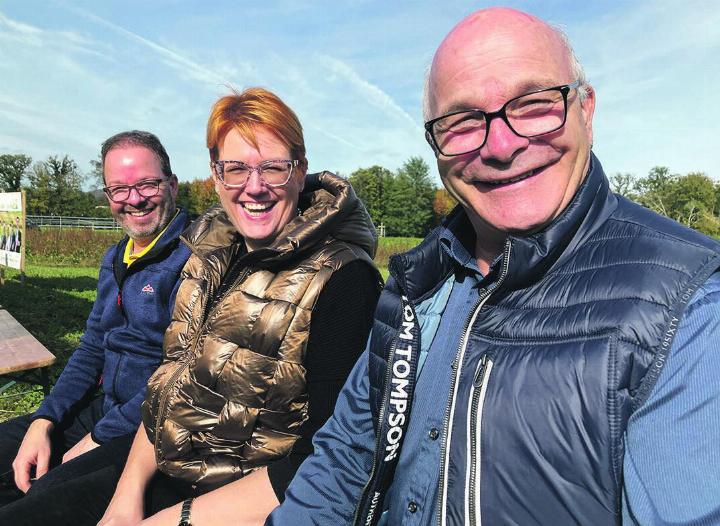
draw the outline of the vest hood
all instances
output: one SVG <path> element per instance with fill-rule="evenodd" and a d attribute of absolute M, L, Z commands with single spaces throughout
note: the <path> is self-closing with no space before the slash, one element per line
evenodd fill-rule
<path fill-rule="evenodd" d="M 298 206 L 300 213 L 287 224 L 269 246 L 258 249 L 247 255 L 248 259 L 261 260 L 269 264 L 279 263 L 303 254 L 329 237 L 357 245 L 373 259 L 377 246 L 377 235 L 371 219 L 363 204 L 357 196 L 349 182 L 328 171 L 306 175 L 304 190 L 300 195 Z M 219 256 L 218 252 L 233 252 L 223 257 L 236 257 L 239 250 L 230 248 L 241 246 L 242 235 L 237 231 L 220 204 L 206 212 L 183 233 L 183 239 L 198 256 L 208 259 L 211 255 Z"/>

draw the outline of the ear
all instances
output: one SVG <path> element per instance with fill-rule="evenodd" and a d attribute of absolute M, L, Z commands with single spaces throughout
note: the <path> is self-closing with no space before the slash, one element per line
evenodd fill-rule
<path fill-rule="evenodd" d="M 586 132 L 588 139 L 588 144 L 593 145 L 593 132 L 592 121 L 594 113 L 596 98 L 594 89 L 589 84 L 585 87 L 587 95 L 585 99 L 581 104 L 581 112 L 583 116 Z"/>
<path fill-rule="evenodd" d="M 215 172 L 215 170 L 212 160 L 210 163 L 210 168 L 211 178 L 213 182 L 214 189 L 216 194 L 220 195 L 220 190 L 222 187 L 222 185 L 219 180 Z"/>
<path fill-rule="evenodd" d="M 307 173 L 307 163 L 302 163 L 297 167 L 297 171 L 295 177 L 297 177 L 298 191 L 300 194 L 304 190 L 305 181 Z"/>
<path fill-rule="evenodd" d="M 173 200 L 177 199 L 178 189 L 178 180 L 176 175 L 172 174 L 169 180 L 170 185 L 170 189 Z"/>

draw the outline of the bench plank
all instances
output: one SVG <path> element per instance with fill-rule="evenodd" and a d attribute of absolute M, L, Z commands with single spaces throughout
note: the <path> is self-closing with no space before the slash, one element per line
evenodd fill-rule
<path fill-rule="evenodd" d="M 6 310 L 0 309 L 0 375 L 48 366 L 54 363 L 56 358 L 48 349 L 31 334 Z"/>

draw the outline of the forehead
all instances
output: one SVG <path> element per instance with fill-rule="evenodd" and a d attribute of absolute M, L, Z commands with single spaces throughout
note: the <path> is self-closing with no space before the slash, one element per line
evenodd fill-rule
<path fill-rule="evenodd" d="M 250 160 L 254 162 L 258 159 L 268 159 L 289 158 L 289 149 L 273 132 L 261 127 L 254 127 L 254 131 L 257 148 L 235 128 L 231 129 L 220 142 L 218 150 L 220 159 L 231 160 Z"/>
<path fill-rule="evenodd" d="M 573 82 L 566 46 L 552 29 L 536 20 L 507 20 L 492 26 L 478 21 L 456 28 L 440 46 L 433 62 L 430 83 L 430 102 L 434 117 L 455 109 L 478 108 L 490 111 L 498 109 L 508 99 L 532 90 Z"/>
<path fill-rule="evenodd" d="M 114 148 L 107 153 L 104 164 L 104 174 L 106 185 L 123 184 L 133 184 L 139 180 L 153 178 L 161 178 L 163 175 L 160 162 L 155 153 L 145 147 L 135 146 L 124 146 Z"/>

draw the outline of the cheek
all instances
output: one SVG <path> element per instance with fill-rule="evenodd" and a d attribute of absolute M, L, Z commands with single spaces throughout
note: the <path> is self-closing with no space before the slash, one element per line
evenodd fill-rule
<path fill-rule="evenodd" d="M 288 185 L 285 189 L 284 195 L 282 196 L 283 206 L 291 211 L 291 215 L 294 215 L 296 210 L 299 199 L 299 195 L 301 190 L 303 181 L 298 181 L 294 181 L 292 186 Z"/>

